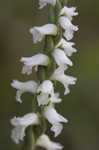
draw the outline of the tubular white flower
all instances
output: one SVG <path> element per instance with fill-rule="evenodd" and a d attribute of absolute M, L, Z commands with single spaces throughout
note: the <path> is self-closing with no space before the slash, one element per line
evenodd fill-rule
<path fill-rule="evenodd" d="M 22 68 L 22 73 L 24 74 L 27 73 L 25 74 L 30 75 L 32 72 L 32 67 L 37 67 L 39 65 L 47 66 L 49 63 L 49 57 L 48 56 L 41 53 L 37 54 L 31 57 L 22 57 L 20 61 L 24 63 L 23 70 Z"/>
<path fill-rule="evenodd" d="M 37 96 L 37 101 L 39 106 L 42 105 L 47 105 L 50 100 L 49 98 L 49 94 L 45 93 L 39 93 L 41 94 Z"/>
<path fill-rule="evenodd" d="M 54 91 L 54 89 L 52 81 L 48 80 L 44 80 L 40 85 L 37 90 L 37 93 L 42 92 L 42 93 L 46 93 L 52 95 L 53 95 Z"/>
<path fill-rule="evenodd" d="M 45 93 L 41 93 L 41 94 L 37 96 L 38 105 L 40 106 L 41 105 L 47 105 L 49 102 L 54 103 L 60 103 L 62 101 L 59 97 L 59 93 L 55 93 L 51 96 L 49 98 L 49 94 Z"/>
<path fill-rule="evenodd" d="M 33 81 L 21 82 L 17 80 L 13 80 L 13 82 L 11 84 L 12 87 L 17 89 L 16 98 L 17 101 L 21 103 L 22 103 L 21 96 L 24 92 L 27 92 L 36 93 L 36 92 L 38 85 L 35 81 Z"/>
<path fill-rule="evenodd" d="M 58 66 L 64 65 L 68 65 L 72 66 L 73 65 L 71 60 L 65 55 L 65 52 L 58 48 L 57 49 L 56 48 L 52 54 Z"/>
<path fill-rule="evenodd" d="M 57 135 L 60 134 L 62 129 L 62 126 L 60 122 L 67 123 L 67 119 L 64 118 L 64 117 L 57 113 L 57 111 L 55 109 L 53 104 L 51 104 L 49 105 L 44 108 L 44 112 L 43 113 L 44 117 L 48 120 L 51 125 L 52 123 L 52 128 L 51 129 L 55 134 L 55 136 L 59 136 Z M 60 127 L 59 125 L 60 123 Z"/>
<path fill-rule="evenodd" d="M 72 24 L 68 18 L 64 16 L 63 16 L 59 18 L 59 22 L 61 26 L 65 31 L 64 33 L 64 37 L 68 40 L 71 40 L 73 37 L 74 31 L 78 31 L 78 27 Z"/>
<path fill-rule="evenodd" d="M 64 74 L 64 72 L 67 68 L 65 66 L 61 66 L 57 68 L 54 72 L 50 78 L 52 80 L 56 80 L 63 84 L 65 88 L 65 90 L 64 95 L 68 94 L 70 92 L 69 87 L 69 85 L 74 85 L 75 84 L 77 79 L 75 77 L 69 76 Z"/>
<path fill-rule="evenodd" d="M 41 93 L 37 96 L 38 105 L 40 106 L 41 105 L 45 105 L 49 103 L 47 102 L 56 103 L 60 103 L 61 101 L 61 99 L 59 97 L 59 93 L 54 93 L 54 89 L 53 84 L 50 80 L 46 80 L 44 81 L 40 84 L 40 85 L 37 90 L 37 93 Z"/>
<path fill-rule="evenodd" d="M 55 6 L 56 2 L 56 0 L 39 0 L 39 9 L 41 9 L 47 5 L 47 4 L 51 4 L 51 5 Z"/>
<path fill-rule="evenodd" d="M 41 39 L 42 41 L 46 34 L 47 35 L 51 35 L 55 36 L 57 33 L 57 26 L 53 24 L 48 24 L 38 27 L 34 27 L 30 29 L 30 32 L 33 36 L 33 42 L 36 43 L 41 41 Z"/>
<path fill-rule="evenodd" d="M 71 7 L 69 8 L 65 6 L 65 7 L 62 8 L 60 12 L 60 15 L 64 15 L 65 16 L 71 21 L 73 16 L 79 15 L 77 14 L 79 13 L 74 11 L 76 11 L 76 7 Z"/>
<path fill-rule="evenodd" d="M 26 116 L 20 117 L 15 117 L 12 119 L 11 120 L 11 124 L 16 127 L 13 129 L 12 130 L 11 137 L 13 141 L 17 144 L 20 142 L 20 139 L 22 142 L 25 135 L 25 130 L 28 126 L 32 125 L 36 125 L 39 124 L 39 120 L 37 114 L 35 113 L 30 113 L 28 114 L 24 115 Z"/>
<path fill-rule="evenodd" d="M 78 51 L 77 50 L 71 46 L 75 45 L 75 43 L 71 42 L 67 42 L 66 40 L 62 38 L 56 46 L 56 48 L 63 48 L 66 55 L 66 56 L 70 56 L 74 53 Z"/>
<path fill-rule="evenodd" d="M 63 148 L 63 146 L 61 144 L 54 142 L 51 141 L 47 135 L 44 134 L 40 136 L 37 140 L 36 145 L 44 148 L 47 150 L 59 150 Z"/>

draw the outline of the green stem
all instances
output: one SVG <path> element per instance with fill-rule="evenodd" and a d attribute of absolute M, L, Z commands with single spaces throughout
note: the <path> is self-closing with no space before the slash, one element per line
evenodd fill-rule
<path fill-rule="evenodd" d="M 63 7 L 67 5 L 68 0 L 61 0 L 61 3 Z"/>
<path fill-rule="evenodd" d="M 34 139 L 32 127 L 31 126 L 27 128 L 26 131 L 26 135 L 24 141 L 23 150 L 34 150 L 35 148 L 35 139 Z"/>

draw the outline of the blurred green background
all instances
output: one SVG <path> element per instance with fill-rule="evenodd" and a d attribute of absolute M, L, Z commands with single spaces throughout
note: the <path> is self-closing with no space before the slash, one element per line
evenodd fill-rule
<path fill-rule="evenodd" d="M 63 97 L 64 101 L 58 105 L 58 111 L 69 119 L 69 123 L 66 125 L 64 125 L 64 129 L 62 133 L 56 140 L 61 142 L 67 150 L 95 150 L 99 149 L 99 0 L 67 0 L 70 2 L 67 4 L 77 6 L 79 12 L 79 16 L 74 19 L 74 23 L 79 25 L 80 30 L 75 35 L 74 41 L 79 52 L 73 55 L 72 59 L 74 63 L 74 67 L 69 70 L 69 74 L 77 77 L 78 81 L 76 85 L 71 87 L 71 94 Z M 32 41 L 32 37 L 29 33 L 29 28 L 35 25 L 42 25 L 47 23 L 47 7 L 39 12 L 38 8 L 37 0 L 29 0 L 31 1 L 23 0 L 1 0 L 0 3 L 0 92 L 0 150 L 20 150 L 22 144 L 16 145 L 12 142 L 10 138 L 11 128 L 9 121 L 13 116 L 21 116 L 25 113 L 30 112 L 31 108 L 30 104 L 32 100 L 32 95 L 28 94 L 23 95 L 24 103 L 20 105 L 15 101 L 15 97 L 16 91 L 10 85 L 12 79 L 18 79 L 24 81 L 30 79 L 35 79 L 35 74 L 28 76 L 20 74 L 22 65 L 18 60 L 23 56 L 30 56 L 39 51 L 42 50 L 43 45 L 42 43 L 34 45 Z M 62 97 L 63 88 L 60 84 L 61 95 Z"/>

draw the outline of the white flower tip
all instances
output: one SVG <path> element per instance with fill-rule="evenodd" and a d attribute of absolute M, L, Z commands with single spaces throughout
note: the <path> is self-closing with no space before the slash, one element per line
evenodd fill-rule
<path fill-rule="evenodd" d="M 31 34 L 32 34 L 34 30 L 32 29 L 34 28 L 30 28 L 29 31 Z"/>
<path fill-rule="evenodd" d="M 20 97 L 19 99 L 16 95 L 16 101 L 20 103 L 21 105 L 22 103 L 22 101 Z"/>
<path fill-rule="evenodd" d="M 37 141 L 36 145 L 44 148 L 48 150 L 59 150 L 63 148 L 64 147 L 60 144 L 55 142 L 52 142 L 48 136 L 44 134 L 40 136 L 37 140 Z"/>
<path fill-rule="evenodd" d="M 74 31 L 78 31 L 79 29 L 78 25 L 74 26 L 73 29 Z"/>
<path fill-rule="evenodd" d="M 71 60 L 66 56 L 64 51 L 58 48 L 57 49 L 56 48 L 52 54 L 57 64 L 57 65 L 61 66 L 62 65 L 68 65 L 72 66 L 73 64 Z"/>
<path fill-rule="evenodd" d="M 19 81 L 17 80 L 13 80 L 11 84 L 11 85 L 13 88 L 17 88 L 18 84 L 19 86 Z"/>
<path fill-rule="evenodd" d="M 68 89 L 66 89 L 64 93 L 64 95 L 66 95 L 70 93 L 70 90 Z"/>

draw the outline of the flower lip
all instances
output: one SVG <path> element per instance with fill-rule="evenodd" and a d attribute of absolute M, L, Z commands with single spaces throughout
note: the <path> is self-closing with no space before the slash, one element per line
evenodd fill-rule
<path fill-rule="evenodd" d="M 78 15 L 78 12 L 74 12 L 76 11 L 76 7 L 70 7 L 70 8 L 65 6 L 61 9 L 60 14 L 61 15 L 66 16 L 71 22 L 72 18 L 72 17 Z"/>
<path fill-rule="evenodd" d="M 30 29 L 30 33 L 33 35 L 33 42 L 36 43 L 42 41 L 45 36 L 45 35 L 49 35 L 56 36 L 57 32 L 57 26 L 53 24 L 45 24 L 45 25 L 38 27 L 36 26 Z"/>
<path fill-rule="evenodd" d="M 74 35 L 74 31 L 78 31 L 78 26 L 73 25 L 69 19 L 65 16 L 61 16 L 59 19 L 59 23 L 61 26 L 65 31 L 63 35 L 64 35 L 64 36 L 67 40 L 71 40 L 72 39 Z"/>
<path fill-rule="evenodd" d="M 61 38 L 61 40 L 59 42 L 56 46 L 56 48 L 62 48 L 64 51 L 66 55 L 66 56 L 70 56 L 74 53 L 78 51 L 73 47 L 71 47 L 75 45 L 76 44 L 72 42 L 68 42 L 63 38 Z"/>
<path fill-rule="evenodd" d="M 47 135 L 43 134 L 37 139 L 36 145 L 44 148 L 47 150 L 61 150 L 63 147 L 61 144 L 54 142 L 51 141 Z"/>
<path fill-rule="evenodd" d="M 43 66 L 47 66 L 49 63 L 49 57 L 47 55 L 40 53 L 37 54 L 31 57 L 22 57 L 20 61 L 24 63 L 24 65 L 22 69 L 22 73 L 25 74 L 30 75 L 32 72 L 32 68 L 34 67 L 38 67 L 39 65 Z"/>
<path fill-rule="evenodd" d="M 28 126 L 33 125 L 38 125 L 39 124 L 39 120 L 37 114 L 35 113 L 30 113 L 28 114 L 27 114 L 22 117 L 16 117 L 12 118 L 10 122 L 11 122 L 11 123 L 14 127 L 14 129 L 12 129 L 11 137 L 13 141 L 17 144 L 19 144 L 20 140 L 23 141 L 23 139 L 25 135 L 25 130 Z"/>
<path fill-rule="evenodd" d="M 52 124 L 51 131 L 53 131 L 55 134 L 55 136 L 58 136 L 61 132 L 63 128 L 61 122 L 66 123 L 68 122 L 68 120 L 59 114 L 57 112 L 54 107 L 54 104 L 49 104 L 49 105 L 45 107 L 43 114 L 46 119 L 47 119 L 50 124 Z"/>
<path fill-rule="evenodd" d="M 65 65 L 67 65 L 72 66 L 73 64 L 71 60 L 66 56 L 64 51 L 58 48 L 57 49 L 56 48 L 52 54 L 58 66 Z"/>
<path fill-rule="evenodd" d="M 30 92 L 34 94 L 34 92 L 35 94 L 38 86 L 38 85 L 35 81 L 31 81 L 31 80 L 26 82 L 22 82 L 17 80 L 13 80 L 13 82 L 11 84 L 12 87 L 17 89 L 16 96 L 16 100 L 21 103 L 22 103 L 21 96 L 24 92 Z"/>
<path fill-rule="evenodd" d="M 69 86 L 70 85 L 74 85 L 76 83 L 77 79 L 77 78 L 70 76 L 64 74 L 64 71 L 67 69 L 66 66 L 61 66 L 57 68 L 54 72 L 50 78 L 51 80 L 55 80 L 61 83 L 61 85 L 62 83 L 65 88 L 64 96 L 65 95 L 70 93 Z"/>

